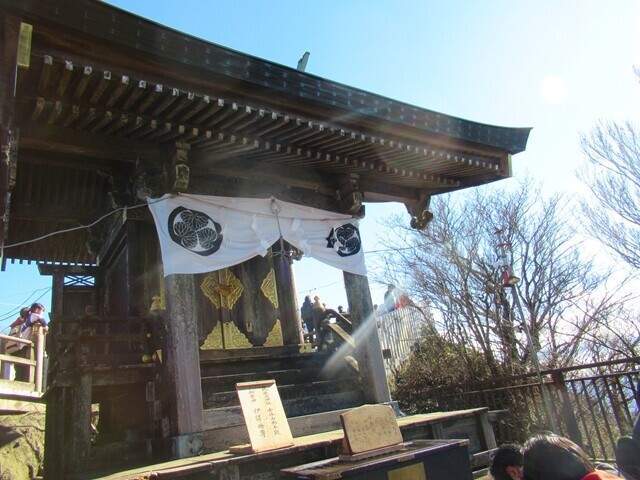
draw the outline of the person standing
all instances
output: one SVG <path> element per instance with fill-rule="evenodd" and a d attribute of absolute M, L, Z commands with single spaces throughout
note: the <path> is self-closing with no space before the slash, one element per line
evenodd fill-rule
<path fill-rule="evenodd" d="M 23 307 L 20 311 L 19 316 L 10 326 L 9 335 L 15 337 L 21 337 L 21 328 L 26 319 L 26 317 L 29 313 L 29 307 Z M 19 357 L 24 358 L 22 350 L 23 344 L 13 341 L 7 341 L 6 346 L 6 350 L 8 354 Z M 17 380 L 25 377 L 25 369 L 28 376 L 28 367 L 23 365 L 14 364 L 15 378 Z"/>
<path fill-rule="evenodd" d="M 314 331 L 313 313 L 312 314 L 313 305 L 311 301 L 311 295 L 306 295 L 300 310 L 301 314 L 301 317 L 303 324 L 307 330 L 307 333 L 310 333 Z"/>
<path fill-rule="evenodd" d="M 42 328 L 45 333 L 48 329 L 47 321 L 43 316 L 45 309 L 41 303 L 33 303 L 29 309 L 29 313 L 25 317 L 25 319 L 21 326 L 20 337 L 27 340 L 32 340 L 32 333 L 34 328 Z M 29 382 L 29 367 L 23 364 L 20 369 L 16 369 L 16 380 L 25 382 Z M 31 346 L 23 345 L 18 356 L 27 359 L 31 359 Z M 18 375 L 18 370 L 20 370 L 20 375 Z"/>
<path fill-rule="evenodd" d="M 15 329 L 14 328 L 23 324 L 29 312 L 29 307 L 22 307 L 20 311 L 19 316 L 10 326 L 11 329 Z"/>
<path fill-rule="evenodd" d="M 324 345 L 325 331 L 324 332 L 323 322 L 327 315 L 326 309 L 319 296 L 315 296 L 312 311 L 314 327 L 316 332 L 315 338 L 318 351 L 322 349 Z"/>
<path fill-rule="evenodd" d="M 396 304 L 395 285 L 389 284 L 387 290 L 384 295 L 384 304 L 386 312 L 391 312 L 396 310 Z"/>

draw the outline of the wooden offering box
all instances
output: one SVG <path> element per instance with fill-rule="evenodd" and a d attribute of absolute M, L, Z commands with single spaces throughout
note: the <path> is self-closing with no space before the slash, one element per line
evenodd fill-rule
<path fill-rule="evenodd" d="M 472 480 L 473 476 L 467 448 L 468 440 L 417 440 L 405 446 L 401 449 L 393 453 L 358 461 L 346 461 L 335 458 L 281 470 L 283 478 L 327 480 L 341 478 L 371 480 Z"/>

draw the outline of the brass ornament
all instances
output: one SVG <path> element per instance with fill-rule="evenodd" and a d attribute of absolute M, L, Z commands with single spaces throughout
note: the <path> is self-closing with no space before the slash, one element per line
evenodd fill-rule
<path fill-rule="evenodd" d="M 244 289 L 242 284 L 238 278 L 228 269 L 224 269 L 219 271 L 209 273 L 202 282 L 200 287 L 203 293 L 217 309 L 224 308 L 231 310 L 242 294 Z"/>
<path fill-rule="evenodd" d="M 245 334 L 238 329 L 234 322 L 223 323 L 225 344 L 225 348 L 233 349 L 242 348 L 252 348 L 253 346 L 246 337 Z"/>
<path fill-rule="evenodd" d="M 263 346 L 268 347 L 283 346 L 283 339 L 281 325 L 280 320 L 276 318 L 276 323 L 275 323 L 266 340 Z"/>
<path fill-rule="evenodd" d="M 265 296 L 272 304 L 277 310 L 279 307 L 279 302 L 277 293 L 275 273 L 272 267 L 269 272 L 265 277 L 262 282 L 261 287 L 261 291 Z"/>
<path fill-rule="evenodd" d="M 221 322 L 218 322 L 206 338 L 203 344 L 200 348 L 202 350 L 219 349 L 223 349 L 224 347 Z"/>

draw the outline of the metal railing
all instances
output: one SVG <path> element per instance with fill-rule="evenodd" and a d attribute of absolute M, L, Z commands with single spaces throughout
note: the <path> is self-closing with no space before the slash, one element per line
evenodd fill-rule
<path fill-rule="evenodd" d="M 618 439 L 624 435 L 629 435 L 640 410 L 640 393 L 638 389 L 640 356 L 615 361 L 603 362 L 559 369 L 542 371 L 542 384 L 534 373 L 497 379 L 471 385 L 460 385 L 454 393 L 451 388 L 433 389 L 432 394 L 441 410 L 452 410 L 485 406 L 492 410 L 508 410 L 507 419 L 496 424 L 496 436 L 500 442 L 515 441 L 521 442 L 534 433 L 553 430 L 550 415 L 557 425 L 556 433 L 569 438 L 583 447 L 591 458 L 613 461 L 615 457 L 615 447 Z M 542 397 L 542 387 L 551 401 L 551 412 L 546 410 Z"/>
<path fill-rule="evenodd" d="M 31 340 L 0 334 L 0 391 L 12 391 L 16 390 L 34 392 L 41 395 L 44 389 L 44 348 L 45 336 L 43 330 L 34 326 Z M 12 344 L 23 345 L 20 349 L 9 355 L 7 346 Z M 27 375 L 21 375 L 22 371 L 27 371 Z M 14 376 L 10 373 L 14 370 Z"/>

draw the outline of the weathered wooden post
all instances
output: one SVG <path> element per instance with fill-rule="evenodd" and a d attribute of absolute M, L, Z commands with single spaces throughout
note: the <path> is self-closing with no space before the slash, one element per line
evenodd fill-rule
<path fill-rule="evenodd" d="M 165 278 L 167 311 L 166 321 L 167 333 L 167 351 L 164 360 L 172 387 L 171 410 L 171 424 L 174 441 L 172 454 L 176 457 L 185 457 L 198 454 L 201 443 L 197 436 L 203 429 L 203 407 L 198 342 L 198 328 L 196 314 L 194 276 L 174 274 Z"/>
<path fill-rule="evenodd" d="M 35 359 L 36 363 L 35 368 L 35 391 L 39 393 L 43 392 L 43 373 L 44 351 L 44 336 L 42 328 L 34 328 L 34 338 L 33 338 L 35 345 Z"/>
<path fill-rule="evenodd" d="M 351 318 L 353 325 L 357 359 L 366 403 L 382 403 L 391 401 L 382 354 L 367 277 L 343 271 L 343 274 Z"/>
<path fill-rule="evenodd" d="M 301 322 L 298 316 L 298 305 L 295 292 L 295 284 L 293 267 L 291 257 L 286 255 L 286 252 L 280 250 L 274 260 L 274 269 L 277 282 L 277 292 L 280 306 L 281 325 L 284 345 L 298 345 L 303 343 L 303 334 Z M 286 248 L 290 248 L 289 244 L 285 243 Z"/>

